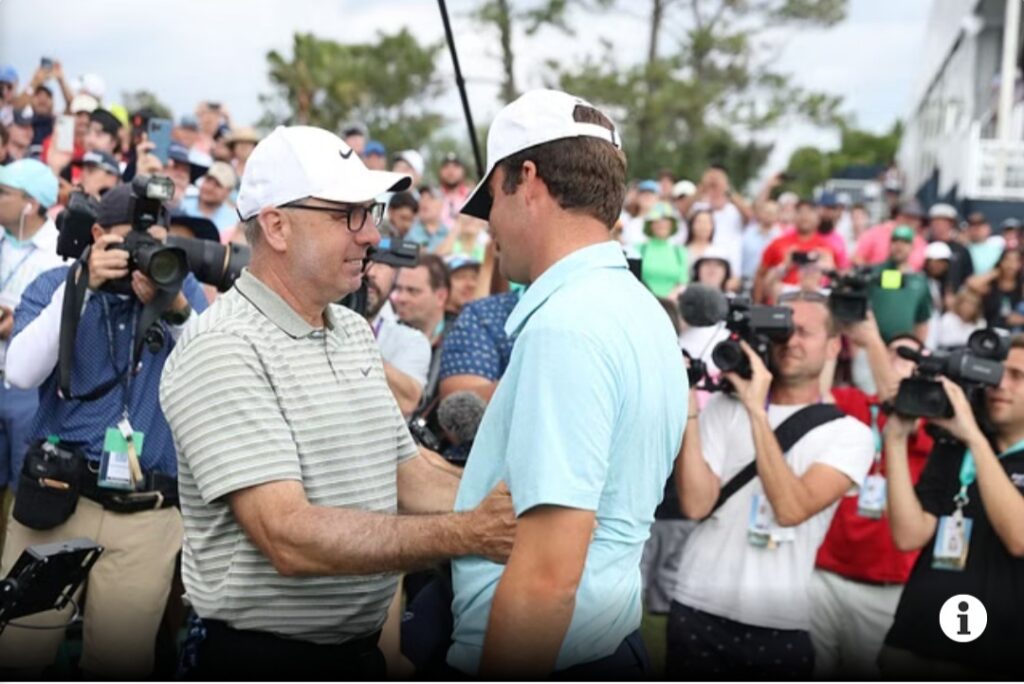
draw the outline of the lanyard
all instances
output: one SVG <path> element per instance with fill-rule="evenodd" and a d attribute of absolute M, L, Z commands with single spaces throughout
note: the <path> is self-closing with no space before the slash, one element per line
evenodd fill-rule
<path fill-rule="evenodd" d="M 138 308 L 132 303 L 131 336 L 132 342 L 129 347 L 128 357 L 125 370 L 120 372 L 123 378 L 122 384 L 123 388 L 123 414 L 126 419 L 129 414 L 129 404 L 131 379 L 135 372 L 130 368 L 132 355 L 134 347 L 135 328 L 137 324 Z M 106 297 L 101 297 L 107 333 L 108 350 L 110 361 L 115 373 L 118 374 L 115 347 L 115 339 L 110 308 Z"/>
<path fill-rule="evenodd" d="M 869 407 L 871 419 L 870 427 L 872 432 L 875 448 L 875 464 L 879 463 L 881 459 L 881 453 L 883 446 L 883 440 L 878 425 L 879 406 L 874 404 Z"/>
<path fill-rule="evenodd" d="M 969 500 L 967 496 L 967 489 L 976 479 L 976 467 L 974 457 L 970 450 L 967 450 L 963 457 L 959 476 L 961 487 L 954 499 L 959 508 L 967 504 Z M 998 455 L 999 460 L 1010 454 L 1024 449 L 1024 439 L 1016 443 Z"/>
<path fill-rule="evenodd" d="M 379 338 L 379 334 L 382 327 L 384 321 L 382 317 L 378 316 L 378 318 L 372 329 L 375 339 Z"/>
<path fill-rule="evenodd" d="M 29 248 L 27 252 L 8 274 L 0 283 L 0 291 L 4 291 L 13 278 L 32 255 L 37 246 L 33 243 L 29 243 Z M 2 254 L 2 246 L 7 242 L 5 240 L 0 242 L 0 254 Z"/>

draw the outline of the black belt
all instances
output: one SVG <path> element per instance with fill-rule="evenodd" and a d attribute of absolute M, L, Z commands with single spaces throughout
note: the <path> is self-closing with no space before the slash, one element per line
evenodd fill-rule
<path fill-rule="evenodd" d="M 120 491 L 99 487 L 91 466 L 84 475 L 82 484 L 81 495 L 101 505 L 104 509 L 119 513 L 132 513 L 178 506 L 178 491 L 176 478 L 157 472 L 145 473 L 143 491 Z"/>

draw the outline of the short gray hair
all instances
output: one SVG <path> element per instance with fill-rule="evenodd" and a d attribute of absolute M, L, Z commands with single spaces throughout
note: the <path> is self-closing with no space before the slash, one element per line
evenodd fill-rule
<path fill-rule="evenodd" d="M 258 214 L 243 221 L 242 224 L 243 233 L 246 241 L 249 245 L 254 245 L 259 239 L 261 231 Z"/>

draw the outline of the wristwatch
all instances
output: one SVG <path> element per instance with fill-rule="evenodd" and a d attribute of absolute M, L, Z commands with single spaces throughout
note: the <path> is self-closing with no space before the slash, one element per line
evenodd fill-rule
<path fill-rule="evenodd" d="M 186 322 L 192 313 L 192 307 L 186 302 L 185 307 L 180 310 L 166 310 L 161 316 L 162 320 L 173 326 L 181 326 Z"/>

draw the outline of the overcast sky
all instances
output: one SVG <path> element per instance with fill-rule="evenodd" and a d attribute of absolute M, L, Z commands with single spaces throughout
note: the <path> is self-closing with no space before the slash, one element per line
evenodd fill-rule
<path fill-rule="evenodd" d="M 443 39 L 443 29 L 435 0 L 0 0 L 0 63 L 12 63 L 27 82 L 43 54 L 61 60 L 69 77 L 93 71 L 107 80 L 107 101 L 116 101 L 123 90 L 151 89 L 179 115 L 193 110 L 197 101 L 205 99 L 224 101 L 239 123 L 254 123 L 262 112 L 258 96 L 269 92 L 265 55 L 271 48 L 288 53 L 293 32 L 305 31 L 344 42 L 367 41 L 380 30 L 392 32 L 405 25 L 423 42 Z M 789 41 L 778 65 L 806 87 L 842 95 L 860 126 L 881 132 L 909 110 L 909 91 L 916 85 L 931 0 L 850 0 L 847 21 L 829 30 L 802 31 Z M 551 30 L 532 38 L 516 35 L 519 88 L 542 85 L 541 66 L 551 56 L 567 62 L 592 50 L 601 36 L 611 38 L 621 60 L 639 59 L 645 49 L 646 32 L 642 20 L 621 16 L 576 16 L 577 37 L 571 39 Z M 488 121 L 498 108 L 497 84 L 500 77 L 495 38 L 471 24 L 465 15 L 477 0 L 449 0 L 449 11 L 476 121 Z M 782 166 L 793 149 L 805 144 L 834 147 L 837 137 L 802 125 L 787 125 L 782 131 L 764 131 L 759 138 L 777 141 L 770 166 Z M 454 83 L 439 106 L 456 134 L 462 132 L 461 111 Z M 439 62 L 443 74 L 451 78 L 451 63 L 447 51 Z"/>

